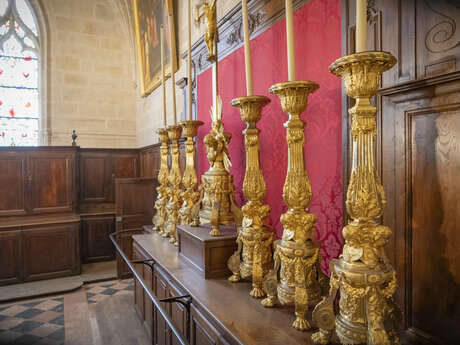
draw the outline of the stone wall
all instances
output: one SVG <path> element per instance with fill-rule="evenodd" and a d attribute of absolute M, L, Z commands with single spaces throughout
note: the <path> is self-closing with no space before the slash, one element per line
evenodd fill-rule
<path fill-rule="evenodd" d="M 48 145 L 67 145 L 71 143 L 70 134 L 74 128 L 79 136 L 77 142 L 81 147 L 136 147 L 136 80 L 135 55 L 133 49 L 131 28 L 119 0 L 37 0 L 43 9 L 48 33 L 46 41 L 48 55 L 47 78 L 47 109 Z"/>
<path fill-rule="evenodd" d="M 162 104 L 161 87 L 158 87 L 152 94 L 145 98 L 141 98 L 139 89 L 136 91 L 137 117 L 137 142 L 138 146 L 144 146 L 158 142 L 159 138 L 155 132 L 157 128 L 162 127 Z M 187 0 L 178 0 L 174 2 L 175 6 L 176 20 L 176 30 L 178 53 L 179 57 L 187 50 L 188 39 L 187 24 L 188 17 Z M 239 0 L 218 0 L 217 9 L 217 20 L 219 20 L 241 1 Z M 169 78 L 166 83 L 167 107 L 168 123 L 171 124 L 173 120 L 172 107 L 172 98 L 171 81 Z M 182 91 L 177 86 L 176 88 L 177 115 L 180 120 L 181 114 L 184 110 L 184 101 Z M 205 25 L 196 26 L 192 24 L 192 45 L 204 34 Z M 175 75 L 176 81 L 187 76 L 187 63 L 179 58 L 179 69 Z M 196 0 L 192 0 L 192 9 L 199 2 Z M 122 0 L 130 3 L 132 0 Z"/>

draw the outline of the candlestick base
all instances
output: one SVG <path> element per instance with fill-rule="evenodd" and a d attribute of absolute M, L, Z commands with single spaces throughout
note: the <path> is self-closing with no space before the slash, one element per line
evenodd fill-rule
<path fill-rule="evenodd" d="M 377 132 L 375 115 L 377 109 L 371 105 L 370 98 L 377 93 L 383 72 L 389 69 L 397 62 L 391 54 L 383 52 L 363 52 L 340 58 L 330 66 L 330 72 L 343 78 L 347 94 L 356 99 L 355 106 L 348 110 L 352 118 L 353 165 L 347 193 L 346 207 L 351 220 L 343 230 L 345 243 L 341 257 L 331 262 L 330 295 L 317 305 L 312 315 L 320 330 L 312 336 L 313 343 L 322 344 L 327 343 L 335 330 L 342 344 L 356 344 L 360 343 L 389 345 L 400 343 L 395 330 L 399 312 L 392 298 L 397 286 L 396 275 L 384 252 L 384 248 L 391 236 L 391 229 L 376 222 L 383 214 L 383 207 L 385 203 L 384 191 L 374 164 L 375 157 L 374 142 Z M 334 303 L 338 291 L 340 291 L 338 316 L 334 316 Z"/>

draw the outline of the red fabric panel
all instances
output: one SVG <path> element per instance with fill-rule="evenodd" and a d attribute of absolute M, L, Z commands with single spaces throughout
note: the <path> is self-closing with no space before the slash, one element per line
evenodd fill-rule
<path fill-rule="evenodd" d="M 340 0 L 313 0 L 294 13 L 295 28 L 297 80 L 311 80 L 319 83 L 320 89 L 309 97 L 309 105 L 302 117 L 307 124 L 305 154 L 307 170 L 310 177 L 313 191 L 313 199 L 310 210 L 319 217 L 316 228 L 318 239 L 322 242 L 323 270 L 328 271 L 327 266 L 330 259 L 338 256 L 341 250 L 342 198 L 341 115 L 341 80 L 329 73 L 328 66 L 341 55 Z M 280 106 L 279 99 L 268 92 L 268 88 L 273 84 L 287 80 L 287 64 L 285 30 L 285 21 L 283 20 L 251 41 L 251 46 L 254 86 L 254 94 L 270 96 L 272 102 L 264 108 L 262 118 L 258 125 L 261 130 L 260 139 L 260 159 L 267 186 L 266 202 L 271 206 L 270 225 L 275 228 L 277 238 L 281 237 L 283 228 L 279 216 L 287 210 L 282 197 L 282 192 L 287 166 L 287 147 L 285 130 L 283 124 L 287 119 Z M 228 150 L 232 164 L 231 173 L 234 177 L 237 203 L 244 205 L 242 186 L 245 170 L 245 150 L 242 132 L 245 127 L 238 110 L 229 104 L 233 98 L 246 95 L 244 67 L 244 53 L 242 47 L 219 63 L 219 92 L 223 101 L 223 120 L 226 131 L 234 134 Z M 211 83 L 211 68 L 198 76 L 198 119 L 205 122 L 198 134 L 198 171 L 201 176 L 209 167 L 203 142 L 203 138 L 210 129 L 210 109 L 212 104 Z"/>

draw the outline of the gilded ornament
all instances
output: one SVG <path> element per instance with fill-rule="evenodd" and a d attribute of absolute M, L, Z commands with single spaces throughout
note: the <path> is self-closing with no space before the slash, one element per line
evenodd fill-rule
<path fill-rule="evenodd" d="M 180 219 L 179 211 L 182 204 L 182 178 L 179 163 L 179 158 L 180 154 L 178 142 L 182 134 L 182 127 L 179 125 L 172 125 L 167 128 L 170 142 L 171 160 L 171 167 L 169 177 L 169 183 L 170 187 L 169 194 L 169 199 L 166 206 L 167 214 L 167 218 L 165 234 L 170 237 L 170 242 L 177 246 L 178 244 L 177 231 L 176 227 L 179 223 Z"/>
<path fill-rule="evenodd" d="M 201 193 L 198 189 L 198 183 L 195 160 L 195 143 L 193 138 L 197 135 L 198 128 L 204 124 L 202 121 L 192 121 L 182 121 L 181 125 L 183 128 L 183 134 L 187 139 L 185 143 L 186 149 L 186 165 L 184 173 L 183 172 L 182 182 L 184 189 L 182 196 L 183 203 L 179 211 L 180 223 L 186 225 L 199 226 L 199 205 L 198 203 L 200 199 Z"/>
<path fill-rule="evenodd" d="M 228 280 L 235 282 L 248 278 L 252 278 L 252 288 L 250 295 L 255 298 L 261 298 L 265 296 L 262 285 L 263 279 L 272 264 L 273 230 L 264 224 L 271 208 L 263 203 L 266 192 L 266 186 L 259 162 L 259 131 L 255 125 L 261 118 L 262 108 L 271 101 L 265 96 L 248 96 L 234 99 L 231 104 L 239 108 L 242 120 L 247 123 L 247 127 L 243 132 L 245 136 L 246 160 L 246 170 L 243 185 L 243 191 L 247 202 L 242 208 L 243 217 L 242 226 L 239 230 L 237 241 L 238 249 L 229 260 L 228 265 L 233 274 Z"/>
<path fill-rule="evenodd" d="M 216 50 L 217 42 L 217 28 L 216 5 L 216 0 L 212 0 L 210 1 L 206 1 L 201 4 L 197 6 L 196 11 L 197 12 L 195 20 L 197 23 L 202 19 L 206 21 L 207 23 L 205 34 L 205 42 L 208 49 L 209 54 L 207 59 L 212 62 L 217 62 L 217 54 Z"/>
<path fill-rule="evenodd" d="M 263 283 L 267 296 L 261 303 L 266 307 L 273 307 L 278 300 L 281 304 L 295 304 L 295 320 L 292 325 L 296 329 L 303 331 L 311 328 L 306 316 L 310 305 L 315 305 L 321 298 L 327 279 L 320 269 L 320 259 L 319 248 L 314 241 L 315 239 L 314 228 L 317 217 L 307 211 L 312 199 L 311 185 L 305 168 L 304 151 L 305 138 L 304 133 L 305 124 L 300 118 L 301 113 L 305 111 L 307 106 L 308 96 L 319 88 L 318 84 L 310 81 L 291 81 L 273 85 L 269 90 L 279 97 L 283 111 L 289 115 L 289 119 L 284 125 L 287 132 L 286 137 L 288 145 L 288 169 L 283 190 L 283 199 L 289 208 L 287 212 L 280 217 L 284 228 L 282 239 L 276 242 L 276 248 L 274 256 L 274 270 L 267 274 Z M 279 271 L 279 283 L 277 276 Z"/>
<path fill-rule="evenodd" d="M 204 142 L 210 167 L 208 171 L 202 175 L 202 193 L 199 202 L 201 205 L 199 216 L 201 223 L 211 223 L 213 227 L 210 235 L 215 236 L 220 236 L 219 224 L 229 224 L 234 222 L 239 226 L 241 225 L 242 217 L 240 208 L 235 204 L 234 193 L 233 177 L 229 172 L 229 168 L 231 164 L 228 154 L 228 145 L 231 138 L 231 134 L 224 131 L 222 119 L 222 102 L 219 96 L 218 101 L 215 108 L 211 109 L 212 127 L 209 133 L 204 137 Z"/>
<path fill-rule="evenodd" d="M 153 219 L 153 223 L 154 225 L 153 229 L 159 231 L 162 236 L 165 232 L 166 227 L 165 226 L 167 214 L 166 206 L 168 202 L 169 198 L 169 173 L 168 160 L 169 152 L 168 145 L 169 141 L 168 132 L 166 129 L 158 129 L 157 133 L 159 134 L 161 142 L 161 160 L 160 169 L 158 175 L 158 179 L 159 185 L 157 188 L 157 198 L 155 204 L 156 213 Z"/>
<path fill-rule="evenodd" d="M 343 237 L 345 241 L 341 258 L 331 261 L 330 295 L 317 305 L 313 313 L 313 318 L 320 330 L 312 336 L 313 343 L 327 344 L 335 331 L 342 344 L 353 344 L 366 343 L 370 345 L 383 345 L 400 344 L 396 332 L 396 324 L 398 320 L 399 311 L 392 298 L 397 286 L 396 275 L 385 254 L 384 249 L 391 236 L 391 229 L 376 222 L 383 214 L 385 198 L 382 184 L 374 163 L 375 158 L 374 145 L 376 134 L 376 109 L 369 101 L 378 91 L 382 73 L 392 67 L 397 61 L 391 54 L 383 52 L 364 52 L 343 57 L 334 62 L 330 67 L 331 73 L 344 78 L 346 94 L 356 99 L 356 103 L 349 111 L 352 121 L 351 131 L 353 142 L 353 163 L 346 199 L 346 208 L 351 220 L 343 229 Z M 334 301 L 340 291 L 338 316 L 334 316 Z"/>

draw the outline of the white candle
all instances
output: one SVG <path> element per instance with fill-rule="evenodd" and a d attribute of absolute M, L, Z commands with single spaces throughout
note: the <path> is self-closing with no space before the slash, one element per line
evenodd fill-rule
<path fill-rule="evenodd" d="M 176 103 L 175 79 L 174 67 L 175 53 L 174 55 L 173 43 L 174 37 L 172 29 L 173 22 L 173 18 L 171 14 L 168 19 L 169 19 L 169 25 L 170 41 L 169 39 L 170 47 L 170 60 L 171 82 L 172 86 L 173 106 L 173 113 L 174 125 L 177 125 Z"/>
<path fill-rule="evenodd" d="M 288 71 L 289 81 L 293 81 L 296 80 L 296 76 L 295 53 L 294 34 L 293 15 L 293 11 L 292 0 L 286 0 L 285 4 L 286 18 L 287 45 L 288 55 Z"/>
<path fill-rule="evenodd" d="M 188 106 L 189 120 L 191 121 L 193 120 L 192 111 L 192 69 L 191 48 L 191 23 L 192 19 L 191 8 L 191 0 L 188 0 Z"/>
<path fill-rule="evenodd" d="M 242 13 L 243 17 L 244 39 L 244 46 L 245 60 L 246 76 L 246 80 L 247 96 L 252 96 L 253 94 L 252 76 L 251 57 L 250 47 L 249 32 L 248 15 L 247 4 L 247 0 L 242 0 Z"/>
<path fill-rule="evenodd" d="M 165 82 L 165 78 L 164 57 L 164 25 L 161 25 L 160 33 L 161 37 L 160 42 L 161 40 L 161 63 L 162 83 L 162 88 L 163 108 L 163 121 L 164 127 L 165 129 L 167 125 L 166 108 L 166 103 Z"/>
<path fill-rule="evenodd" d="M 367 29 L 367 0 L 357 0 L 356 3 L 356 52 L 361 52 L 366 51 Z"/>

